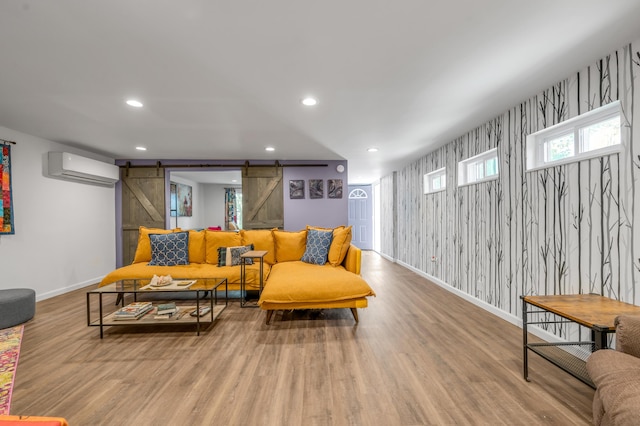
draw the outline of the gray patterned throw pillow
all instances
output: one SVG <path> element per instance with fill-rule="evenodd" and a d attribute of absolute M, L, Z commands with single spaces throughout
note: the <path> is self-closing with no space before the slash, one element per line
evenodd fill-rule
<path fill-rule="evenodd" d="M 188 254 L 188 242 L 189 232 L 178 232 L 169 234 L 149 234 L 151 246 L 151 260 L 148 265 L 157 266 L 189 265 Z"/>
<path fill-rule="evenodd" d="M 254 249 L 253 243 L 246 246 L 224 247 L 218 247 L 218 266 L 233 266 L 240 265 L 240 258 L 241 254 L 245 253 Z M 249 265 L 254 263 L 252 259 L 246 259 L 245 264 Z"/>
<path fill-rule="evenodd" d="M 307 232 L 306 248 L 301 260 L 304 262 L 313 264 L 324 265 L 327 261 L 328 257 L 328 253 L 331 243 L 333 235 L 333 230 L 325 231 L 310 229 Z"/>

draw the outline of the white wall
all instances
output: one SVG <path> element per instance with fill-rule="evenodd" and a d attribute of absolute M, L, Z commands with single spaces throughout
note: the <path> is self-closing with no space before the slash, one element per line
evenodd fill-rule
<path fill-rule="evenodd" d="M 30 288 L 35 289 L 38 301 L 95 283 L 115 267 L 115 189 L 49 178 L 45 176 L 47 153 L 51 151 L 67 151 L 111 163 L 113 160 L 53 142 L 0 127 L 0 138 L 18 142 L 11 148 L 12 183 L 15 221 L 15 235 L 0 235 L 0 289 L 17 288 Z"/>
<path fill-rule="evenodd" d="M 183 229 L 198 229 L 203 227 L 204 219 L 204 211 L 202 189 L 202 185 L 194 181 L 176 176 L 171 176 L 171 182 L 173 182 L 188 185 L 192 187 L 192 216 L 190 217 L 186 216 L 170 217 L 170 228 L 179 227 Z"/>
<path fill-rule="evenodd" d="M 224 230 L 225 224 L 225 188 L 228 185 L 212 184 L 204 184 L 203 186 L 205 213 L 204 211 L 205 221 L 204 227 L 211 227 L 219 226 Z"/>
<path fill-rule="evenodd" d="M 220 226 L 224 229 L 225 217 L 225 189 L 228 185 L 198 183 L 178 176 L 173 176 L 169 179 L 174 182 L 188 185 L 192 187 L 193 207 L 192 217 L 177 217 L 177 226 L 183 229 L 198 229 L 216 226 Z M 176 217 L 170 217 L 170 228 L 176 227 Z"/>

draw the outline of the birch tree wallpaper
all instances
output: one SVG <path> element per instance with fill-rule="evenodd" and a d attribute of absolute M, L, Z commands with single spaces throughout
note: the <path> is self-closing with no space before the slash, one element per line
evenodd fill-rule
<path fill-rule="evenodd" d="M 634 304 L 640 303 L 638 292 L 639 262 L 639 212 L 634 203 L 640 199 L 636 182 L 640 174 L 640 137 L 632 131 L 640 119 L 635 103 L 640 99 L 637 78 L 640 73 L 640 40 L 625 46 L 431 153 L 381 181 L 382 253 L 514 316 L 522 318 L 520 295 L 537 295 L 595 293 Z M 619 153 L 533 171 L 526 171 L 526 139 L 527 135 L 617 100 L 622 103 L 622 149 Z M 458 162 L 493 148 L 498 148 L 499 179 L 458 187 Z M 423 195 L 423 175 L 446 166 L 446 191 Z"/>

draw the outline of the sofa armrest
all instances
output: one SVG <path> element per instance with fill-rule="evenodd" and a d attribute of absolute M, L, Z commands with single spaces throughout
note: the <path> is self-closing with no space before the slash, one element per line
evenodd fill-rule
<path fill-rule="evenodd" d="M 634 356 L 640 358 L 640 317 L 637 316 L 621 315 L 615 319 L 616 333 L 616 348 L 617 350 Z"/>
<path fill-rule="evenodd" d="M 356 274 L 360 276 L 361 270 L 361 249 L 352 244 L 351 243 L 348 250 L 344 260 L 343 260 L 342 264 L 347 270 Z"/>

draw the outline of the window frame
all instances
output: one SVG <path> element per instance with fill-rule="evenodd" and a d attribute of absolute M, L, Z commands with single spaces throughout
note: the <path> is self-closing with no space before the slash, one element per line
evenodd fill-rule
<path fill-rule="evenodd" d="M 615 101 L 608 104 L 526 136 L 526 172 L 533 171 L 555 166 L 568 164 L 620 152 L 622 148 L 622 136 L 623 118 L 621 105 L 620 101 Z M 601 148 L 585 151 L 582 136 L 582 130 L 599 123 L 604 122 L 617 116 L 620 121 L 620 139 L 619 143 Z M 545 161 L 545 144 L 552 140 L 573 133 L 574 155 L 557 160 Z"/>
<path fill-rule="evenodd" d="M 440 192 L 446 190 L 446 166 L 423 175 L 423 194 L 430 194 Z M 434 181 L 439 178 L 444 178 L 444 184 L 440 187 L 436 189 L 433 186 Z"/>
<path fill-rule="evenodd" d="M 495 147 L 477 155 L 458 162 L 458 187 L 480 183 L 495 180 L 499 178 L 500 172 L 498 153 Z M 482 164 L 483 177 L 469 182 L 468 169 L 470 165 L 478 165 Z M 488 160 L 495 160 L 496 164 L 496 173 L 490 176 L 486 176 L 486 164 Z"/>

